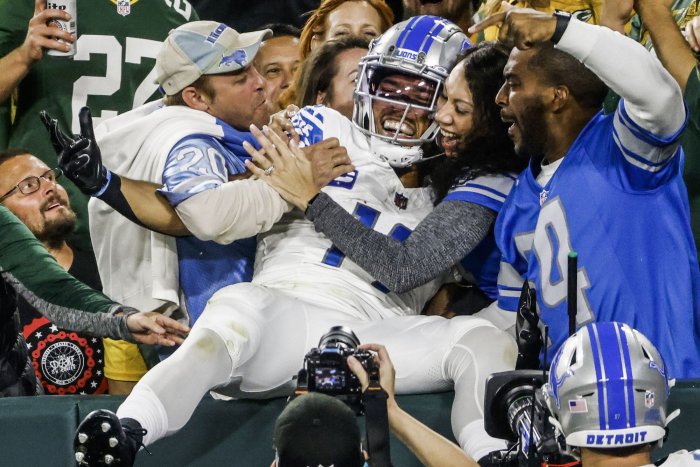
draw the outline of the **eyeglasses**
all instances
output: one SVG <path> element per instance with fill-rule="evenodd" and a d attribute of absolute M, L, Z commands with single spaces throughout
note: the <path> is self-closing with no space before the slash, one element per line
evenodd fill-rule
<path fill-rule="evenodd" d="M 0 197 L 0 203 L 10 196 L 18 189 L 22 194 L 29 195 L 39 190 L 41 185 L 41 179 L 43 179 L 50 183 L 54 183 L 62 174 L 61 169 L 55 168 L 47 171 L 39 176 L 31 176 L 26 178 L 19 182 L 16 186 Z"/>

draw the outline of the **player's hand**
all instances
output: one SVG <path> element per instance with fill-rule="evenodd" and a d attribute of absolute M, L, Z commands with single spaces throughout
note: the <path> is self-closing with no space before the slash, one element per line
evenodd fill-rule
<path fill-rule="evenodd" d="M 300 138 L 291 121 L 292 117 L 300 110 L 296 105 L 291 104 L 285 109 L 271 115 L 268 127 L 280 136 L 282 140 L 294 140 L 299 144 Z"/>
<path fill-rule="evenodd" d="M 507 11 L 494 14 L 469 28 L 469 34 L 476 34 L 491 26 L 499 26 L 498 40 L 507 46 L 516 47 L 522 50 L 528 49 L 538 43 L 546 42 L 553 36 L 556 26 L 556 19 L 553 15 L 530 9 L 513 8 Z"/>
<path fill-rule="evenodd" d="M 333 147 L 334 142 L 326 142 L 326 146 L 331 148 L 325 157 L 329 157 L 331 161 L 337 160 L 340 164 L 328 169 L 325 165 L 318 163 L 314 164 L 303 150 L 299 148 L 295 140 L 285 141 L 276 133 L 266 128 L 263 132 L 253 125 L 251 131 L 261 145 L 261 151 L 246 142 L 243 146 L 251 156 L 253 161 L 246 161 L 247 168 L 255 175 L 273 187 L 286 200 L 300 209 L 305 210 L 309 200 L 319 192 L 320 188 L 318 180 L 321 176 L 315 173 L 318 167 L 322 167 L 323 177 L 328 181 L 355 169 L 348 162 L 347 155 L 338 150 L 338 147 Z"/>
<path fill-rule="evenodd" d="M 68 43 L 72 43 L 76 40 L 70 33 L 49 25 L 52 20 L 60 19 L 66 21 L 72 18 L 67 12 L 56 9 L 46 9 L 46 0 L 35 0 L 34 14 L 28 24 L 27 34 L 24 41 L 19 50 L 26 63 L 30 65 L 42 58 L 44 49 L 50 49 L 62 52 L 67 52 L 70 48 Z M 59 39 L 66 42 L 60 42 Z"/>
<path fill-rule="evenodd" d="M 190 328 L 176 321 L 157 312 L 139 312 L 127 316 L 127 326 L 133 337 L 138 343 L 169 346 L 173 346 L 184 342 L 184 336 L 189 332 Z"/>
<path fill-rule="evenodd" d="M 311 162 L 314 179 L 316 186 L 319 190 L 325 186 L 340 175 L 347 173 L 354 170 L 345 147 L 341 146 L 337 138 L 332 137 L 321 141 L 315 144 L 303 148 L 302 150 L 306 156 Z"/>
<path fill-rule="evenodd" d="M 103 189 L 109 181 L 109 171 L 103 166 L 101 153 L 95 139 L 89 107 L 83 107 L 79 112 L 80 134 L 73 137 L 66 135 L 60 128 L 56 119 L 52 118 L 46 111 L 41 111 L 40 116 L 50 135 L 52 143 L 58 155 L 58 165 L 68 178 L 83 192 L 88 195 L 93 195 Z"/>
<path fill-rule="evenodd" d="M 379 368 L 380 384 L 383 390 L 387 393 L 389 401 L 394 401 L 395 391 L 395 369 L 386 349 L 383 345 L 375 344 L 361 344 L 357 349 L 366 350 L 370 350 L 376 353 L 374 359 Z M 357 376 L 362 386 L 364 392 L 369 386 L 369 377 L 366 371 L 362 365 L 356 358 L 351 356 L 347 360 L 348 366 L 353 373 Z"/>

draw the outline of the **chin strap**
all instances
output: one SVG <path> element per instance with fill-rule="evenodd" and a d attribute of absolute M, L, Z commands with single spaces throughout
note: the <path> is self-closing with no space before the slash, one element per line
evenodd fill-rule
<path fill-rule="evenodd" d="M 403 168 L 408 167 L 420 161 L 423 155 L 423 151 L 419 145 L 413 146 L 402 146 L 386 141 L 374 136 L 370 136 L 370 147 L 373 155 L 385 161 L 394 168 Z"/>

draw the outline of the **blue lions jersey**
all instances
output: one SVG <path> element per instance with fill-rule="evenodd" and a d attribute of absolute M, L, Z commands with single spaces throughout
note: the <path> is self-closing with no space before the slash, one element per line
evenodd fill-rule
<path fill-rule="evenodd" d="M 450 189 L 443 201 L 464 201 L 480 205 L 499 213 L 515 181 L 515 175 L 497 174 L 499 175 L 484 175 L 464 182 L 460 182 Z M 492 300 L 497 299 L 497 279 L 501 254 L 497 247 L 493 231 L 488 234 L 466 257 L 461 260 L 460 265 L 464 270 L 472 274 L 478 287 Z"/>
<path fill-rule="evenodd" d="M 537 183 L 533 164 L 520 175 L 497 220 L 495 232 L 502 259 L 498 280 L 499 306 L 515 311 L 524 277 L 536 287 L 538 308 L 543 322 L 549 326 L 553 354 L 568 335 L 567 296 L 567 257 L 570 251 L 578 252 L 577 290 L 577 327 L 592 321 L 623 321 L 648 336 L 669 364 L 671 378 L 700 377 L 700 292 L 698 260 L 690 228 L 687 193 L 682 179 L 683 153 L 677 142 L 678 134 L 662 138 L 637 125 L 626 112 L 623 100 L 614 114 L 599 114 L 588 123 L 569 150 L 558 169 L 544 187 Z"/>
<path fill-rule="evenodd" d="M 255 256 L 256 242 L 254 237 L 238 240 L 227 245 L 222 245 L 212 241 L 202 241 L 193 236 L 176 238 L 178 257 L 180 287 L 184 294 L 191 325 L 200 316 L 208 300 L 216 291 L 225 286 L 251 280 Z M 228 181 L 230 176 L 246 172 L 242 156 L 238 156 L 214 137 L 206 136 L 187 137 L 174 146 L 167 157 L 163 177 L 164 186 L 160 191 L 174 207 L 192 196 L 205 190 L 212 189 Z"/>

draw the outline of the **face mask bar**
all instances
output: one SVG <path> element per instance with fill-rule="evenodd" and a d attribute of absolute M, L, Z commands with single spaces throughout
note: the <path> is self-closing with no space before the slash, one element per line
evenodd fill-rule
<path fill-rule="evenodd" d="M 435 112 L 442 85 L 442 78 L 435 77 L 427 71 L 423 70 L 424 75 L 419 75 L 412 71 L 400 68 L 395 65 L 371 63 L 363 62 L 360 68 L 359 78 L 355 93 L 355 107 L 352 121 L 366 134 L 393 144 L 406 145 L 417 145 L 433 139 L 437 134 L 439 127 L 432 119 Z M 404 108 L 396 131 L 392 137 L 382 133 L 381 122 L 376 121 L 374 111 L 376 103 L 386 104 L 397 109 Z M 422 133 L 411 138 L 399 137 L 401 128 L 407 121 L 412 111 L 426 114 L 417 118 L 426 118 L 430 122 Z M 427 105 L 422 105 L 410 97 L 401 95 L 401 90 L 412 91 L 423 82 L 430 85 L 429 91 L 430 95 Z M 403 86 L 395 85 L 395 89 L 383 92 L 387 94 L 394 94 L 397 98 L 386 97 L 375 94 L 382 93 L 380 86 L 383 81 L 393 76 L 399 80 L 408 78 L 411 86 Z"/>

